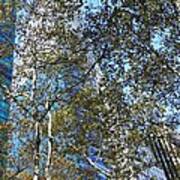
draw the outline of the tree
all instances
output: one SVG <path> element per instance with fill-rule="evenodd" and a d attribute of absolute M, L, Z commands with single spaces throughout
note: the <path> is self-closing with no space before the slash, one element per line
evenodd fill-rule
<path fill-rule="evenodd" d="M 34 158 L 28 159 L 26 154 L 22 156 L 29 162 L 30 169 L 34 172 L 34 180 L 45 174 L 47 179 L 62 174 L 66 177 L 66 172 L 71 172 L 71 178 L 88 176 L 90 179 L 98 174 L 103 174 L 111 179 L 133 179 L 150 167 L 155 165 L 154 160 L 146 161 L 145 154 L 151 153 L 147 139 L 149 130 L 155 123 L 160 128 L 159 123 L 163 120 L 166 125 L 173 129 L 176 126 L 168 121 L 177 123 L 178 111 L 178 91 L 179 75 L 177 63 L 177 39 L 178 32 L 177 5 L 175 1 L 133 1 L 129 0 L 121 1 L 102 1 L 100 9 L 91 12 L 88 6 L 82 6 L 82 1 L 70 2 L 65 0 L 60 2 L 52 2 L 38 1 L 34 7 L 29 7 L 30 17 L 22 21 L 19 26 L 19 32 L 24 39 L 18 54 L 23 63 L 19 62 L 15 65 L 17 70 L 15 77 L 16 82 L 13 87 L 16 90 L 12 98 L 14 104 L 12 113 L 14 121 L 20 123 L 18 129 L 26 126 L 29 133 L 17 130 L 24 133 L 21 139 L 26 141 L 21 147 L 31 147 L 35 154 Z M 110 167 L 106 170 L 97 166 L 97 157 L 103 159 Z M 88 153 L 89 146 L 97 149 L 96 161 L 92 160 Z M 65 169 L 58 172 L 57 166 L 65 160 Z M 85 164 L 80 168 L 80 162 L 89 164 L 86 170 Z M 71 168 L 67 168 L 69 162 Z M 158 39 L 159 43 L 154 43 Z"/>
<path fill-rule="evenodd" d="M 126 1 L 122 7 L 115 9 L 112 15 L 107 3 L 101 16 L 98 14 L 90 14 L 91 21 L 87 23 L 89 26 L 84 34 L 91 39 L 95 48 L 92 50 L 95 55 L 96 56 L 102 52 L 103 47 L 108 47 L 106 53 L 102 59 L 104 63 L 98 62 L 106 77 L 105 87 L 103 87 L 101 91 L 108 90 L 104 97 L 105 101 L 103 102 L 112 110 L 116 111 L 105 116 L 105 117 L 109 131 L 113 130 L 114 135 L 109 134 L 110 139 L 109 148 L 110 154 L 117 155 L 114 159 L 110 159 L 115 165 L 115 178 L 122 177 L 128 178 L 135 176 L 140 172 L 144 170 L 144 167 L 136 168 L 139 166 L 133 161 L 136 159 L 139 146 L 138 142 L 141 142 L 140 147 L 146 146 L 142 137 L 146 138 L 146 131 L 152 124 L 160 121 L 160 118 L 166 117 L 167 107 L 162 101 L 167 99 L 164 97 L 158 98 L 164 93 L 169 93 L 165 90 L 171 87 L 172 77 L 175 83 L 178 77 L 178 72 L 175 67 L 172 68 L 167 62 L 161 59 L 162 53 L 157 51 L 156 47 L 151 44 L 154 38 L 148 38 L 149 33 L 153 35 L 157 34 L 153 29 L 153 22 L 149 23 L 150 19 L 143 14 L 137 16 L 137 19 L 143 17 L 145 22 L 142 26 L 142 31 L 136 32 L 134 31 L 135 25 L 133 27 L 130 23 L 134 20 L 130 18 L 135 15 L 128 6 L 133 2 Z M 148 12 L 154 13 L 156 10 L 165 21 L 172 21 L 176 20 L 176 16 L 174 16 L 169 19 L 163 17 L 165 9 L 161 11 L 164 7 L 164 3 L 159 3 L 159 9 L 150 8 L 156 2 L 151 2 L 152 4 L 139 5 L 142 12 L 146 12 L 142 9 L 148 7 Z M 119 136 L 125 136 L 125 143 L 122 139 L 121 145 L 118 145 Z M 119 162 L 122 159 L 127 161 L 124 168 L 122 164 L 118 167 Z M 115 34 L 122 30 L 122 38 Z M 147 35 L 147 39 L 140 38 L 143 33 Z M 114 147 L 116 153 L 112 152 L 110 147 Z M 172 27 L 173 31 L 177 32 L 177 27 Z M 126 147 L 126 155 L 121 151 Z M 115 19 L 112 27 L 110 26 L 113 18 Z M 171 24 L 167 23 L 167 28 L 170 28 Z M 171 93 L 176 92 L 176 89 L 172 89 Z M 114 17 L 108 21 L 107 21 L 108 17 Z M 175 47 L 176 42 L 171 41 Z M 168 56 L 166 56 L 168 62 L 170 60 Z M 123 92 L 126 88 L 128 92 Z M 119 73 L 122 78 L 121 80 L 119 77 Z M 176 47 L 174 50 L 176 56 Z M 130 171 L 132 175 L 128 172 L 130 167 Z M 165 25 L 159 24 L 160 27 Z M 109 62 L 111 58 L 113 62 Z M 138 59 L 142 59 L 142 61 L 138 61 Z M 100 43 L 97 43 L 97 38 Z M 166 82 L 163 87 L 163 82 Z M 122 132 L 126 131 L 124 135 Z M 117 25 L 118 20 L 119 20 L 119 24 Z M 137 40 L 139 37 L 139 43 Z M 167 46 L 163 48 L 167 49 Z M 133 141 L 137 139 L 139 141 Z"/>
<path fill-rule="evenodd" d="M 139 170 L 137 163 L 134 162 L 137 156 L 137 150 L 143 146 L 147 146 L 143 139 L 147 137 L 147 132 L 151 125 L 160 123 L 163 119 L 167 119 L 164 123 L 172 128 L 176 126 L 178 120 L 177 109 L 177 104 L 170 100 L 178 101 L 176 94 L 178 90 L 177 84 L 179 76 L 177 62 L 177 41 L 176 41 L 178 29 L 177 16 L 177 5 L 175 1 L 146 1 L 131 1 L 127 0 L 122 2 L 118 1 L 105 1 L 102 4 L 102 10 L 95 13 L 89 13 L 88 25 L 84 30 L 84 35 L 90 39 L 92 43 L 91 50 L 94 56 L 101 52 L 103 47 L 107 47 L 106 53 L 102 60 L 99 64 L 99 68 L 103 74 L 101 77 L 104 81 L 100 90 L 104 96 L 104 102 L 112 113 L 105 117 L 106 121 L 106 126 L 109 130 L 109 143 L 107 142 L 105 147 L 114 155 L 114 159 L 110 158 L 115 168 L 115 178 L 133 178 L 141 171 L 143 171 L 143 165 Z M 172 116 L 174 124 L 173 127 L 168 118 L 169 108 L 174 112 Z M 125 160 L 124 167 L 120 160 Z M 163 44 L 155 43 L 157 39 Z M 127 154 L 122 153 L 124 148 Z M 126 171 L 126 167 L 131 170 Z M 115 148 L 115 154 L 113 151 Z"/>
<path fill-rule="evenodd" d="M 70 159 L 77 167 L 82 165 L 78 164 L 81 162 L 87 165 L 83 168 L 83 166 L 79 169 L 83 169 L 79 172 L 81 176 L 95 177 L 99 173 L 105 174 L 110 177 L 110 173 L 103 170 L 103 169 L 99 168 L 97 164 L 90 159 L 92 158 L 89 154 L 90 148 L 96 148 L 99 152 L 96 158 L 97 158 L 98 162 L 101 157 L 102 152 L 100 152 L 103 139 L 103 134 L 105 134 L 105 130 L 100 119 L 100 114 L 104 112 L 105 110 L 101 97 L 97 96 L 95 89 L 90 87 L 86 87 L 77 93 L 73 98 L 72 102 L 68 104 L 62 109 L 61 109 L 54 114 L 53 127 L 53 133 L 55 138 L 54 147 L 55 156 L 53 157 L 53 161 L 58 161 L 56 160 L 62 157 Z M 58 167 L 53 169 L 58 172 Z"/>
<path fill-rule="evenodd" d="M 46 168 L 46 178 L 50 180 L 49 173 L 49 167 L 50 169 L 52 139 L 51 134 L 51 111 L 52 111 L 66 103 L 78 86 L 80 86 L 86 79 L 90 70 L 84 73 L 77 79 L 77 75 L 73 75 L 74 71 L 83 70 L 85 67 L 83 61 L 86 62 L 86 56 L 84 52 L 87 48 L 82 45 L 82 41 L 71 29 L 73 11 L 75 7 L 70 4 L 66 1 L 62 2 L 60 8 L 56 2 L 37 1 L 34 5 L 23 6 L 22 13 L 17 21 L 17 30 L 19 45 L 16 49 L 17 59 L 14 65 L 15 70 L 14 83 L 12 86 L 12 90 L 9 94 L 12 105 L 11 114 L 12 120 L 15 130 L 14 129 L 15 136 L 20 136 L 21 141 L 19 147 L 30 147 L 33 151 L 34 157 L 29 157 L 24 151 L 25 155 L 21 154 L 21 158 L 27 161 L 29 166 L 28 169 L 31 169 L 34 173 L 33 179 L 37 179 L 42 174 L 44 174 L 44 161 L 42 157 L 43 151 L 44 143 L 48 140 L 48 153 L 45 159 L 47 159 Z M 48 123 L 48 134 L 42 134 L 43 129 Z M 21 128 L 25 125 L 26 127 L 26 132 Z M 71 8 L 67 11 L 65 8 Z M 76 4 L 78 8 L 80 4 Z M 31 125 L 27 128 L 27 124 Z M 19 164 L 23 166 L 23 162 Z M 57 24 L 54 22 L 58 21 Z"/>

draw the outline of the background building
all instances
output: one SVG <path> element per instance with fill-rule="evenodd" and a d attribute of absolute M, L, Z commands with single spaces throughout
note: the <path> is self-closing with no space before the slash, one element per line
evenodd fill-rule
<path fill-rule="evenodd" d="M 9 108 L 9 104 L 7 100 L 5 98 L 2 86 L 9 88 L 11 84 L 12 75 L 13 63 L 13 47 L 15 36 L 15 6 L 15 1 L 11 0 L 0 0 L 0 86 L 0 137 L 0 177 L 1 175 L 5 169 L 6 152 L 7 132 L 6 124 L 8 117 Z"/>

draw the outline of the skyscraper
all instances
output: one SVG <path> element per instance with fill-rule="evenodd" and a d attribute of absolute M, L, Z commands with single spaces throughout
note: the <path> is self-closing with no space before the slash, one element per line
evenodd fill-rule
<path fill-rule="evenodd" d="M 13 45 L 15 37 L 15 0 L 0 0 L 0 177 L 3 172 L 5 168 L 6 161 L 6 150 L 7 134 L 7 130 L 8 129 L 4 128 L 4 124 L 7 122 L 9 111 L 9 104 L 4 95 L 4 91 L 2 87 L 3 86 L 9 88 L 11 84 L 12 77 L 13 61 Z"/>

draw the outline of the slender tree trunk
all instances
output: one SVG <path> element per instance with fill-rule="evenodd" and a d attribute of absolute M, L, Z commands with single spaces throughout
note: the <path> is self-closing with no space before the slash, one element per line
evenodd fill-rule
<path fill-rule="evenodd" d="M 35 123 L 35 139 L 36 143 L 35 146 L 35 150 L 34 165 L 34 173 L 33 180 L 38 180 L 40 172 L 39 166 L 40 162 L 39 164 L 40 160 L 40 141 L 41 143 L 40 136 L 40 125 L 38 121 Z"/>
<path fill-rule="evenodd" d="M 35 100 L 36 83 L 37 81 L 37 70 L 35 66 L 32 70 L 32 86 L 31 95 L 30 99 L 32 104 L 32 112 L 31 119 L 33 123 L 35 120 L 35 141 L 34 158 L 34 171 L 33 180 L 38 180 L 40 175 L 40 166 L 39 168 L 40 162 L 40 145 L 41 141 L 40 132 L 40 125 L 39 120 L 38 122 L 35 118 L 35 110 L 33 104 Z"/>
<path fill-rule="evenodd" d="M 48 146 L 47 159 L 45 171 L 45 174 L 46 180 L 51 180 L 50 170 L 51 166 L 52 152 L 52 145 L 53 141 L 52 134 L 52 115 L 50 111 L 48 113 Z M 46 105 L 48 110 L 48 103 Z"/>

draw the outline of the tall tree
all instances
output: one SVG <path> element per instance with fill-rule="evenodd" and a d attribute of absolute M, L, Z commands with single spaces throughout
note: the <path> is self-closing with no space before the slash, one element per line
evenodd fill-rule
<path fill-rule="evenodd" d="M 12 118 L 14 123 L 20 123 L 16 128 L 16 136 L 20 136 L 22 149 L 30 146 L 35 155 L 29 161 L 27 154 L 20 157 L 25 159 L 33 173 L 35 179 L 45 174 L 47 178 L 64 176 L 69 178 L 69 173 L 71 178 L 87 176 L 91 178 L 101 173 L 111 179 L 131 179 L 136 178 L 147 169 L 155 165 L 154 159 L 146 160 L 146 156 L 150 153 L 146 140 L 149 130 L 154 124 L 158 124 L 163 120 L 166 125 L 173 129 L 178 121 L 178 110 L 179 82 L 177 38 L 178 32 L 177 5 L 175 1 L 165 0 L 157 2 L 153 0 L 147 1 L 102 1 L 100 8 L 90 12 L 89 6 L 82 6 L 82 1 L 65 1 L 37 1 L 34 6 L 27 6 L 28 13 L 21 13 L 28 18 L 20 20 L 18 31 L 23 40 L 18 53 L 20 61 L 15 65 L 16 69 L 14 89 L 12 100 L 13 104 Z M 96 150 L 96 156 L 92 158 L 88 153 L 91 146 Z M 64 163 L 65 167 L 58 171 L 57 167 Z M 103 161 L 111 167 L 104 169 Z M 22 133 L 22 127 L 27 129 L 27 133 Z M 68 169 L 68 162 L 71 162 Z"/>
<path fill-rule="evenodd" d="M 47 179 L 50 179 L 49 174 L 52 142 L 51 131 L 51 111 L 53 111 L 57 108 L 63 106 L 77 89 L 86 79 L 91 69 L 86 68 L 85 69 L 86 55 L 83 51 L 86 51 L 86 47 L 82 42 L 83 40 L 71 30 L 73 18 L 74 14 L 78 14 L 77 11 L 81 4 L 79 4 L 77 0 L 76 5 L 67 1 L 61 2 L 61 6 L 54 1 L 36 1 L 35 4 L 26 4 L 24 5 L 17 21 L 17 36 L 19 45 L 16 49 L 17 58 L 14 66 L 15 70 L 14 77 L 14 82 L 10 96 L 12 103 L 11 115 L 13 124 L 16 132 L 13 136 L 20 136 L 21 140 L 19 147 L 26 147 L 30 145 L 34 155 L 28 164 L 28 168 L 32 170 L 34 175 L 33 179 L 38 179 L 42 173 L 44 175 L 44 160 L 47 160 L 46 167 L 46 175 Z M 45 159 L 43 160 L 42 154 L 47 152 L 42 150 L 46 142 L 48 142 L 48 153 Z M 22 123 L 31 125 L 26 128 L 27 132 L 22 132 Z M 44 126 L 45 128 L 48 121 L 48 130 L 46 130 L 49 134 L 42 134 Z M 28 161 L 26 152 L 25 156 L 19 158 L 24 158 Z M 20 162 L 20 166 L 24 163 Z M 21 169 L 25 167 L 19 167 Z M 87 70 L 87 72 L 82 70 Z"/>
<path fill-rule="evenodd" d="M 164 123 L 173 129 L 178 123 L 178 110 L 177 106 L 179 74 L 178 69 L 178 50 L 177 46 L 178 24 L 178 7 L 175 1 L 143 1 L 128 1 L 103 1 L 101 10 L 93 13 L 89 13 L 88 24 L 84 31 L 84 35 L 91 40 L 91 51 L 94 57 L 101 52 L 105 46 L 107 51 L 99 65 L 98 71 L 101 70 L 101 78 L 106 81 L 102 81 L 101 94 L 104 94 L 104 102 L 113 113 L 109 113 L 109 117 L 105 117 L 106 121 L 106 125 L 109 130 L 109 147 L 106 142 L 107 149 L 114 155 L 114 159 L 110 159 L 115 168 L 115 178 L 127 178 L 136 176 L 138 172 L 143 171 L 137 164 L 136 158 L 138 149 L 145 146 L 143 138 L 146 138 L 146 133 L 153 123 L 157 124 L 164 120 Z M 169 113 L 173 119 L 173 124 L 169 117 Z M 116 153 L 112 153 L 114 148 Z M 126 162 L 121 162 L 121 159 Z"/>

